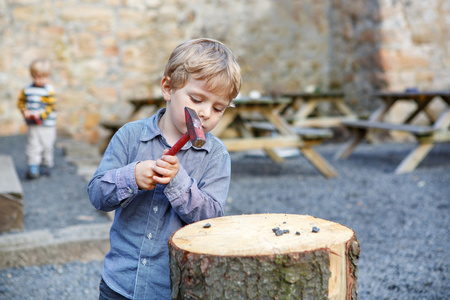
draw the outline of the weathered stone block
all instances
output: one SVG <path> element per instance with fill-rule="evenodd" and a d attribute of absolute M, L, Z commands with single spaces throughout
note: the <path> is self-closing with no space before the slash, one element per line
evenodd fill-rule
<path fill-rule="evenodd" d="M 107 103 L 111 104 L 117 102 L 118 98 L 117 88 L 114 86 L 92 86 L 90 89 L 91 94 L 97 99 L 101 101 L 101 103 Z"/>
<path fill-rule="evenodd" d="M 73 50 L 77 57 L 91 57 L 95 55 L 97 50 L 96 40 L 97 40 L 96 36 L 94 34 L 87 32 L 83 32 L 72 36 L 71 41 L 72 39 L 72 44 L 74 45 Z"/>
<path fill-rule="evenodd" d="M 114 12 L 109 8 L 105 8 L 94 6 L 86 6 L 76 5 L 78 6 L 65 7 L 61 9 L 60 15 L 63 21 L 82 21 L 101 22 L 99 21 L 106 22 L 112 22 L 114 18 Z"/>

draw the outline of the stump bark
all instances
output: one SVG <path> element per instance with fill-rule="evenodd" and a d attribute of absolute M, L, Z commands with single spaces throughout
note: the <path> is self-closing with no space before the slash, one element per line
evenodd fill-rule
<path fill-rule="evenodd" d="M 360 250 L 359 243 L 353 230 L 339 224 L 325 220 L 303 215 L 281 214 L 255 214 L 223 217 L 205 220 L 188 225 L 175 232 L 169 241 L 172 299 L 353 299 L 357 299 L 357 264 Z"/>

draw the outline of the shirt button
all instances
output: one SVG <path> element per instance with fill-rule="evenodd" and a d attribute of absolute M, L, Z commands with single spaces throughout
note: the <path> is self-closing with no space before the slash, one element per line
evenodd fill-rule
<path fill-rule="evenodd" d="M 149 233 L 147 236 L 148 239 L 151 239 L 152 237 L 152 233 Z"/>
<path fill-rule="evenodd" d="M 142 264 L 145 266 L 147 264 L 147 260 L 145 258 L 142 260 Z"/>
<path fill-rule="evenodd" d="M 127 191 L 131 194 L 133 194 L 133 190 L 129 187 L 127 187 Z"/>
<path fill-rule="evenodd" d="M 158 210 L 158 206 L 154 206 L 153 210 L 155 214 Z"/>

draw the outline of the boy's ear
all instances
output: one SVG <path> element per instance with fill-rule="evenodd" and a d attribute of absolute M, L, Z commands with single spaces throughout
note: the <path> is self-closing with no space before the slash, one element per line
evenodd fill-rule
<path fill-rule="evenodd" d="M 171 91 L 169 79 L 164 76 L 161 81 L 161 88 L 162 94 L 164 98 L 166 101 L 170 101 L 171 99 Z"/>

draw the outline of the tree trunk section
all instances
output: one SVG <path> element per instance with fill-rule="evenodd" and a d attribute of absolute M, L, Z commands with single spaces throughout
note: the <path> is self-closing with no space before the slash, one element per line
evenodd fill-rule
<path fill-rule="evenodd" d="M 256 214 L 248 215 L 230 216 L 205 220 L 188 225 L 175 232 L 169 241 L 172 299 L 347 299 L 357 299 L 357 263 L 359 255 L 359 243 L 353 230 L 339 224 L 325 220 L 303 215 L 281 214 Z M 317 228 L 319 232 L 314 232 L 313 227 Z"/>

